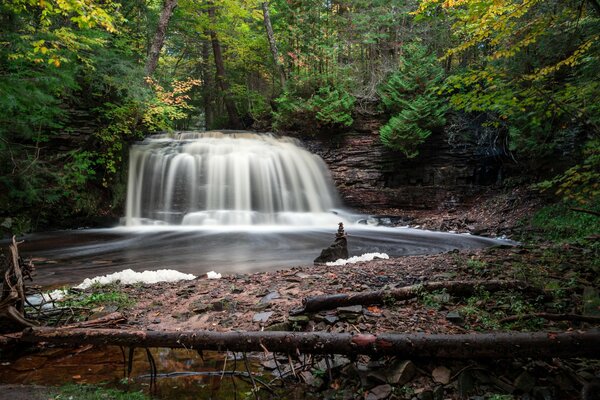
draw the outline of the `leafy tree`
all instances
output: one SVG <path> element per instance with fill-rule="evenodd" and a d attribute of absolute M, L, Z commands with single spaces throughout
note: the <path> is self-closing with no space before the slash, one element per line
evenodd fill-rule
<path fill-rule="evenodd" d="M 443 70 L 433 54 L 429 53 L 426 47 L 418 43 L 411 43 L 404 48 L 404 54 L 400 60 L 400 66 L 398 70 L 390 75 L 387 81 L 381 85 L 378 91 L 385 109 L 394 116 L 380 129 L 380 137 L 384 145 L 393 149 L 403 152 L 406 157 L 413 158 L 418 155 L 418 148 L 431 134 L 433 129 L 443 126 L 446 121 L 444 115 L 448 109 L 437 92 L 443 79 Z"/>

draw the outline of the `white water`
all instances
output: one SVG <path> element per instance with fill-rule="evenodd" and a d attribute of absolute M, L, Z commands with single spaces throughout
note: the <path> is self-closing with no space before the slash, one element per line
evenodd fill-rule
<path fill-rule="evenodd" d="M 144 225 L 200 225 L 204 226 L 275 225 L 325 225 L 334 226 L 343 219 L 331 212 L 340 204 L 325 164 L 319 157 L 303 149 L 293 139 L 246 133 L 207 132 L 203 133 L 182 133 L 172 136 L 156 135 L 131 148 L 125 225 L 129 226 Z"/>

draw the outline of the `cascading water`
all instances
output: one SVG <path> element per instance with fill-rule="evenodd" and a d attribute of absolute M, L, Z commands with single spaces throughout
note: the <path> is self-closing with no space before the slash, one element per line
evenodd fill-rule
<path fill-rule="evenodd" d="M 131 148 L 125 224 L 129 226 L 146 225 L 322 225 L 335 226 L 341 219 L 332 212 L 339 204 L 339 200 L 328 173 L 325 163 L 317 156 L 301 148 L 295 140 L 251 133 L 206 132 L 202 133 L 181 133 L 174 135 L 155 135 Z"/>

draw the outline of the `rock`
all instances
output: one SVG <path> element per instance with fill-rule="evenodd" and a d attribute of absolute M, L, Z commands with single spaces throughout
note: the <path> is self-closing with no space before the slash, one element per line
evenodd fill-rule
<path fill-rule="evenodd" d="M 336 316 L 330 315 L 326 315 L 323 319 L 329 324 L 334 324 L 339 321 L 339 318 Z"/>
<path fill-rule="evenodd" d="M 535 385 L 535 378 L 528 373 L 527 371 L 523 371 L 515 380 L 513 384 L 514 384 L 515 388 L 519 390 L 524 393 L 527 393 L 531 391 Z"/>
<path fill-rule="evenodd" d="M 405 361 L 397 361 L 385 372 L 386 382 L 395 385 L 403 385 L 407 383 L 412 380 L 416 373 L 416 367 L 412 361 L 409 360 Z"/>
<path fill-rule="evenodd" d="M 355 305 L 353 306 L 338 307 L 337 309 L 338 313 L 353 314 L 361 314 L 362 312 L 362 306 L 360 305 Z"/>
<path fill-rule="evenodd" d="M 291 324 L 286 322 L 282 322 L 280 323 L 276 323 L 265 328 L 266 331 L 288 331 L 292 329 Z"/>
<path fill-rule="evenodd" d="M 343 223 L 339 223 L 338 229 L 334 243 L 327 248 L 322 250 L 320 255 L 314 261 L 315 264 L 324 264 L 327 262 L 331 262 L 335 261 L 339 259 L 345 259 L 349 258 L 349 255 L 347 247 L 347 240 L 344 231 L 343 227 Z"/>
<path fill-rule="evenodd" d="M 267 322 L 267 321 L 273 313 L 274 312 L 259 312 L 261 313 L 256 313 L 253 317 L 253 322 L 258 322 L 263 323 Z"/>
<path fill-rule="evenodd" d="M 262 361 L 261 364 L 265 369 L 273 370 L 277 368 L 278 366 L 277 362 L 272 358 L 270 358 L 270 359 Z"/>
<path fill-rule="evenodd" d="M 392 389 L 391 385 L 386 384 L 384 385 L 380 385 L 373 388 L 368 392 L 365 398 L 365 400 L 380 400 L 385 399 L 389 397 L 392 391 Z"/>
<path fill-rule="evenodd" d="M 276 291 L 272 291 L 260 299 L 259 303 L 263 304 L 267 304 L 271 302 L 272 300 L 280 298 L 280 294 Z"/>
<path fill-rule="evenodd" d="M 289 322 L 303 325 L 308 323 L 310 320 L 308 316 L 304 315 L 299 315 L 297 316 L 289 316 L 288 319 Z"/>
<path fill-rule="evenodd" d="M 448 312 L 446 316 L 446 320 L 455 324 L 460 324 L 464 323 L 464 319 L 460 313 L 453 311 L 449 312 Z"/>
<path fill-rule="evenodd" d="M 445 385 L 449 383 L 450 381 L 451 374 L 451 370 L 443 366 L 439 366 L 441 367 L 436 367 L 432 372 L 432 376 L 434 381 L 441 384 Z"/>
<path fill-rule="evenodd" d="M 196 314 L 201 314 L 211 310 L 212 306 L 211 305 L 200 302 L 193 302 L 190 308 L 192 312 Z"/>

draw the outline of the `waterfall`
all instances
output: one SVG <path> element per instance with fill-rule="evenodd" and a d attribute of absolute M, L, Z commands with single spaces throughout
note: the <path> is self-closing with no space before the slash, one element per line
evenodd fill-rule
<path fill-rule="evenodd" d="M 325 164 L 322 159 L 300 147 L 294 139 L 240 132 L 233 133 L 213 132 L 184 132 L 172 135 L 155 135 L 131 147 L 130 156 L 125 224 L 129 226 L 144 225 L 335 225 L 341 219 L 332 212 L 339 205 L 339 200 Z"/>

